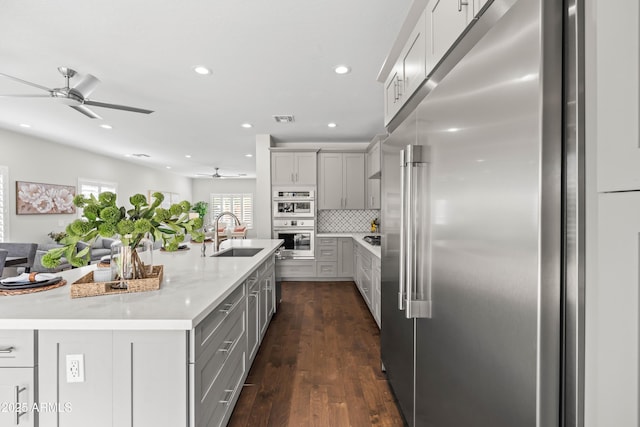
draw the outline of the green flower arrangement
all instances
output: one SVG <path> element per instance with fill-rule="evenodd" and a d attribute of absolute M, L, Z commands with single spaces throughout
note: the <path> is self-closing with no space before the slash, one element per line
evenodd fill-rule
<path fill-rule="evenodd" d="M 194 203 L 192 207 L 192 211 L 198 213 L 200 219 L 204 225 L 204 218 L 208 209 L 207 203 L 203 201 L 199 201 Z M 198 231 L 193 231 L 191 237 L 194 242 L 202 243 L 204 241 L 206 236 L 204 232 Z"/>
<path fill-rule="evenodd" d="M 154 241 L 162 240 L 164 249 L 168 251 L 175 251 L 184 240 L 185 233 L 192 233 L 202 226 L 202 218 L 189 219 L 190 203 L 186 201 L 171 205 L 169 209 L 159 208 L 165 197 L 159 192 L 153 193 L 153 203 L 149 204 L 146 197 L 141 194 L 132 195 L 129 200 L 133 208 L 128 210 L 116 205 L 116 194 L 109 192 L 102 192 L 98 197 L 78 195 L 73 200 L 74 205 L 83 209 L 83 218 L 74 221 L 66 227 L 66 236 L 59 242 L 65 246 L 49 250 L 42 259 L 43 266 L 51 268 L 58 266 L 63 255 L 74 266 L 78 267 L 86 265 L 90 262 L 90 245 L 100 236 L 107 238 L 119 234 L 123 244 L 135 249 L 148 232 Z M 79 240 L 90 244 L 79 252 L 76 246 Z"/>

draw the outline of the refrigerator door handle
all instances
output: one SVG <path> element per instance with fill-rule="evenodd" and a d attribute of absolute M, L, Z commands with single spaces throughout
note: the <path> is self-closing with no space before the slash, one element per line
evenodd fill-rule
<path fill-rule="evenodd" d="M 403 152 L 403 172 L 402 207 L 405 212 L 401 228 L 404 228 L 404 234 L 401 230 L 401 246 L 404 253 L 404 260 L 401 256 L 401 278 L 404 278 L 405 292 L 404 298 L 406 303 L 405 313 L 407 318 L 431 318 L 431 289 L 430 216 L 430 205 L 429 176 L 430 150 L 429 146 L 409 145 Z M 416 220 L 422 221 L 419 225 Z"/>
<path fill-rule="evenodd" d="M 404 311 L 405 309 L 405 295 L 404 293 L 406 285 L 405 281 L 406 251 L 405 245 L 406 241 L 405 231 L 406 225 L 406 220 L 405 216 L 406 212 L 406 207 L 405 205 L 407 196 L 406 191 L 406 182 L 405 184 L 407 169 L 405 159 L 405 150 L 401 150 L 400 156 L 401 160 L 401 181 L 400 183 L 401 187 L 400 192 L 401 196 L 400 211 L 400 235 L 399 256 L 400 260 L 399 277 L 398 309 Z"/>

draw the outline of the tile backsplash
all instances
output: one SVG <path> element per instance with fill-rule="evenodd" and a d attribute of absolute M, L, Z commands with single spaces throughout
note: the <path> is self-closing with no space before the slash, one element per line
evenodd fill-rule
<path fill-rule="evenodd" d="M 319 210 L 317 221 L 317 233 L 338 232 L 370 232 L 370 221 L 375 218 L 380 218 L 380 210 Z"/>

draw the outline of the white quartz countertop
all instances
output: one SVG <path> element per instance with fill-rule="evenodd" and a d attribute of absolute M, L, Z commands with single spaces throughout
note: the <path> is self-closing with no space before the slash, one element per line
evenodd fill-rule
<path fill-rule="evenodd" d="M 365 236 L 379 235 L 379 233 L 362 233 L 346 232 L 342 232 L 330 233 L 325 232 L 321 233 L 317 233 L 315 238 L 328 237 L 341 238 L 346 238 L 351 237 L 357 243 L 377 257 L 381 259 L 381 247 L 372 245 L 363 240 Z"/>
<path fill-rule="evenodd" d="M 201 244 L 190 244 L 190 250 L 174 252 L 154 251 L 154 265 L 164 265 L 163 280 L 160 289 L 156 291 L 72 299 L 70 295 L 70 284 L 94 269 L 95 265 L 69 270 L 59 274 L 68 281 L 66 285 L 52 290 L 23 295 L 0 296 L 0 329 L 94 329 L 147 330 L 191 330 L 207 315 L 281 245 L 284 241 L 266 239 L 238 240 L 231 239 L 224 242 L 221 247 L 252 247 L 265 249 L 252 257 L 211 257 L 213 244 L 207 243 L 207 257 L 201 257 Z"/>

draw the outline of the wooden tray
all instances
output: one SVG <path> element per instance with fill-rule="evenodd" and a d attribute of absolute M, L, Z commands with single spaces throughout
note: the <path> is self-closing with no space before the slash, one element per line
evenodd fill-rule
<path fill-rule="evenodd" d="M 110 285 L 118 283 L 120 281 L 98 282 L 94 282 L 92 271 L 71 284 L 70 288 L 71 298 L 78 298 L 94 296 L 151 291 L 159 289 L 163 276 L 163 265 L 157 265 L 152 267 L 152 274 L 150 278 L 127 280 L 128 285 L 128 289 L 112 289 Z"/>

